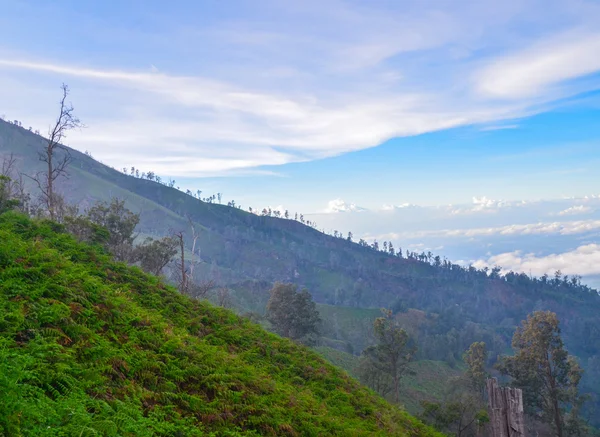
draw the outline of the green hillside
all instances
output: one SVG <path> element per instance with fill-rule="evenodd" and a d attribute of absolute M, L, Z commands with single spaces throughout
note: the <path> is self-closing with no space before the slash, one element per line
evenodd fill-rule
<path fill-rule="evenodd" d="M 35 222 L 15 213 L 0 215 L 0 422 L 0 430 L 7 436 L 109 436 L 278 435 L 318 436 L 387 435 L 428 436 L 437 435 L 404 412 L 388 404 L 309 350 L 272 334 L 226 310 L 184 297 L 154 277 L 113 261 L 100 249 L 77 243 L 52 222 Z"/>
<path fill-rule="evenodd" d="M 577 356 L 586 371 L 582 381 L 582 390 L 594 394 L 587 408 L 600 407 L 600 308 L 600 294 L 570 278 L 531 278 L 527 275 L 511 273 L 505 276 L 461 266 L 423 254 L 408 258 L 395 256 L 366 246 L 324 234 L 295 220 L 251 214 L 240 209 L 201 201 L 187 194 L 154 181 L 126 175 L 74 150 L 69 179 L 60 181 L 59 188 L 67 201 L 84 208 L 98 201 L 118 197 L 125 200 L 128 208 L 140 214 L 139 232 L 143 235 L 163 236 L 173 231 L 184 231 L 187 241 L 191 241 L 188 220 L 192 220 L 199 231 L 200 262 L 194 271 L 197 281 L 212 280 L 231 289 L 234 303 L 241 311 L 263 312 L 270 286 L 276 281 L 291 282 L 308 288 L 323 315 L 325 336 L 329 345 L 358 354 L 370 342 L 369 327 L 372 316 L 382 307 L 391 308 L 418 347 L 417 360 L 446 361 L 451 366 L 460 365 L 462 354 L 474 341 L 484 341 L 490 352 L 488 366 L 492 366 L 500 354 L 510 353 L 510 341 L 517 324 L 534 310 L 551 310 L 561 319 L 562 334 L 569 352 Z M 0 121 L 0 156 L 15 153 L 20 172 L 33 174 L 41 168 L 36 154 L 45 140 L 22 128 Z M 585 413 L 595 423 L 600 425 L 600 410 Z"/>

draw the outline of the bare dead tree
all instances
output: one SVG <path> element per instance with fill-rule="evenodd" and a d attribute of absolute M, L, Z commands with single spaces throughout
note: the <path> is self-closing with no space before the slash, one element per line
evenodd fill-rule
<path fill-rule="evenodd" d="M 188 274 L 186 269 L 185 260 L 185 248 L 183 232 L 179 232 L 175 233 L 175 237 L 179 244 L 180 259 L 177 264 L 179 276 L 178 287 L 181 293 L 187 294 L 189 290 L 189 281 Z"/>
<path fill-rule="evenodd" d="M 68 176 L 67 169 L 72 160 L 69 150 L 65 146 L 61 144 L 66 137 L 67 131 L 84 126 L 74 112 L 72 104 L 66 102 L 70 90 L 66 84 L 62 84 L 62 97 L 60 101 L 60 110 L 56 122 L 50 128 L 46 144 L 42 152 L 39 153 L 39 160 L 45 163 L 47 168 L 45 171 L 39 172 L 32 178 L 36 183 L 41 193 L 42 200 L 52 220 L 56 220 L 57 195 L 55 188 L 55 183 L 58 178 Z M 61 156 L 57 155 L 58 150 L 62 152 Z"/>
<path fill-rule="evenodd" d="M 176 273 L 178 285 L 180 292 L 194 298 L 201 299 L 207 299 L 212 290 L 216 288 L 216 283 L 212 280 L 196 283 L 194 279 L 194 270 L 195 264 L 194 257 L 196 253 L 197 242 L 199 235 L 193 222 L 189 216 L 187 216 L 191 228 L 192 236 L 192 241 L 191 256 L 187 266 L 185 256 L 185 241 L 183 231 L 174 232 L 174 237 L 177 241 L 179 248 L 179 259 L 176 263 Z M 228 293 L 223 296 L 225 302 L 229 302 Z"/>
<path fill-rule="evenodd" d="M 224 308 L 230 308 L 232 305 L 230 293 L 228 288 L 224 287 L 222 287 L 218 289 L 217 294 L 217 302 L 218 306 L 220 306 Z"/>
<path fill-rule="evenodd" d="M 199 237 L 199 233 L 197 232 L 194 224 L 190 216 L 187 216 L 191 229 L 192 233 L 192 244 L 190 264 L 190 276 L 193 281 L 194 275 L 194 257 L 196 253 L 196 247 L 197 241 Z"/>
<path fill-rule="evenodd" d="M 9 176 L 9 178 L 15 169 L 16 163 L 16 158 L 13 153 L 10 153 L 10 154 L 4 157 L 3 156 L 2 166 L 0 171 L 2 175 Z"/>

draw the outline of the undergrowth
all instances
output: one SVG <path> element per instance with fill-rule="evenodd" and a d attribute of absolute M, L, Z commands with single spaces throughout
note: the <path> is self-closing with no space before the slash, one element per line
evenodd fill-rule
<path fill-rule="evenodd" d="M 49 221 L 36 222 L 15 213 L 0 214 L 0 433 L 6 436 L 274 436 L 376 435 L 429 436 L 438 435 L 405 412 L 387 403 L 308 349 L 272 334 L 227 310 L 183 296 L 157 278 L 112 260 L 101 248 L 78 243 L 58 225 Z"/>

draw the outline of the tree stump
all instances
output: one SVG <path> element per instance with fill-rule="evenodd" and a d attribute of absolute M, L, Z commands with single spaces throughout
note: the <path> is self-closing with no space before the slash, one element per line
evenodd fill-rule
<path fill-rule="evenodd" d="M 499 387 L 498 382 L 496 378 L 490 378 L 486 382 L 488 393 L 488 403 L 490 415 L 490 428 L 492 437 L 525 437 L 524 412 L 522 396 L 522 390 L 508 387 Z"/>

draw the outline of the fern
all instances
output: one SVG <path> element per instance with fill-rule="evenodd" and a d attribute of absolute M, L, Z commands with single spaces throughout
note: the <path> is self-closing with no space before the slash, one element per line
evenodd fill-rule
<path fill-rule="evenodd" d="M 204 302 L 191 300 L 138 269 L 114 262 L 100 249 L 80 244 L 62 232 L 62 227 L 46 221 L 35 222 L 13 213 L 0 214 L 0 417 L 0 435 L 31 437 L 111 436 L 170 437 L 289 435 L 352 435 L 356 436 L 395 435 L 422 437 L 438 435 L 404 412 L 388 404 L 305 348 L 271 334 L 223 309 L 215 308 Z"/>

